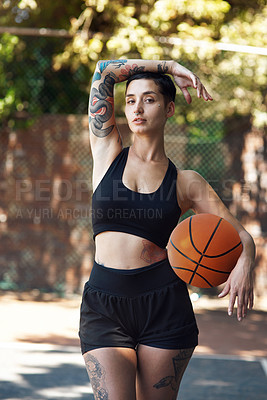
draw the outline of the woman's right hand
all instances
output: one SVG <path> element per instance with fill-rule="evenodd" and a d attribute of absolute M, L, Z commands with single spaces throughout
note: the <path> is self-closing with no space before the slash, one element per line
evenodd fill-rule
<path fill-rule="evenodd" d="M 204 97 L 202 98 L 206 101 L 213 99 L 205 87 L 197 76 L 192 72 L 185 67 L 178 63 L 173 61 L 170 72 L 173 77 L 175 82 L 182 92 L 188 104 L 190 104 L 192 100 L 191 96 L 187 88 L 192 87 L 196 89 L 198 98 Z"/>

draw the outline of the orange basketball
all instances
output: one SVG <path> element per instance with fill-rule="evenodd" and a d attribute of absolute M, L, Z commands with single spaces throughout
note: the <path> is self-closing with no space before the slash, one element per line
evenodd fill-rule
<path fill-rule="evenodd" d="M 217 286 L 225 282 L 236 263 L 242 251 L 242 244 L 237 231 L 229 222 L 222 218 L 211 214 L 198 214 L 187 218 L 177 225 L 171 234 L 167 247 L 169 261 L 172 267 L 178 276 L 187 283 L 197 287 L 205 288 Z"/>

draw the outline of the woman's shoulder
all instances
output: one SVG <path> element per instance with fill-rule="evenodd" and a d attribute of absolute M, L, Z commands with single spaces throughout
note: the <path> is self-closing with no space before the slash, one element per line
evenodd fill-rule
<path fill-rule="evenodd" d="M 199 173 L 194 170 L 186 169 L 184 169 L 184 170 L 177 167 L 176 166 L 177 172 L 177 184 L 180 185 L 184 186 L 185 185 L 191 184 L 194 182 L 199 182 L 204 179 L 203 178 Z"/>
<path fill-rule="evenodd" d="M 203 186 L 204 187 L 207 183 L 205 179 L 203 178 L 201 174 L 194 170 L 187 170 L 177 169 L 177 186 L 180 190 L 188 192 L 189 188 L 191 190 L 190 191 L 199 189 Z"/>
<path fill-rule="evenodd" d="M 177 191 L 177 198 L 178 196 L 180 206 L 182 210 L 186 211 L 192 207 L 192 200 L 196 197 L 201 193 L 204 187 L 206 182 L 202 176 L 197 172 L 193 170 L 183 170 L 177 168 L 177 185 L 176 183 Z"/>

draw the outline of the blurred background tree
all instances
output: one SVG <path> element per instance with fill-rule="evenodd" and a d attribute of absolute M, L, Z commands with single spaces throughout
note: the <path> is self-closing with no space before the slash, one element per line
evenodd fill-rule
<path fill-rule="evenodd" d="M 198 67 L 196 73 L 205 81 L 213 96 L 216 104 L 213 108 L 214 119 L 218 122 L 218 137 L 225 133 L 219 122 L 226 118 L 230 120 L 240 115 L 250 115 L 252 124 L 260 127 L 266 124 L 266 102 L 267 64 L 266 58 L 240 52 L 223 52 L 218 48 L 217 43 L 230 43 L 262 47 L 267 45 L 267 8 L 265 0 L 256 0 L 252 3 L 244 0 L 111 0 L 75 0 L 67 4 L 65 1 L 49 2 L 42 0 L 4 0 L 0 6 L 0 25 L 41 28 L 67 29 L 72 36 L 71 40 L 66 38 L 64 43 L 56 38 L 41 41 L 33 53 L 28 44 L 32 38 L 5 35 L 1 37 L 0 54 L 0 89 L 1 93 L 0 114 L 2 120 L 18 112 L 66 112 L 81 113 L 86 112 L 87 95 L 90 80 L 98 59 L 124 57 L 133 58 L 174 59 L 191 68 L 197 63 Z M 189 110 L 185 103 L 181 103 L 175 118 L 179 124 L 187 123 L 192 125 L 191 133 L 193 139 L 203 134 L 201 119 L 205 119 L 210 113 L 209 106 Z M 18 62 L 25 63 L 25 75 L 24 82 L 16 78 L 16 71 L 11 66 Z M 40 63 L 42 76 L 35 76 L 29 71 L 28 62 Z M 123 87 L 118 89 L 118 98 L 117 113 L 123 115 Z M 47 97 L 52 95 L 56 100 L 52 110 L 47 109 Z M 71 101 L 75 98 L 81 98 L 77 105 Z M 53 61 L 45 55 L 54 53 Z M 78 96 L 64 96 L 68 91 Z M 54 73 L 50 74 L 52 62 Z M 227 85 L 227 95 L 221 96 L 226 90 Z M 209 136 L 208 128 L 205 135 Z"/>
<path fill-rule="evenodd" d="M 253 125 L 262 126 L 266 121 L 266 107 L 267 59 L 253 54 L 226 52 L 221 52 L 216 44 L 220 42 L 263 47 L 267 46 L 267 7 L 264 0 L 258 0 L 252 3 L 244 0 L 233 0 L 229 1 L 217 0 L 158 0 L 132 1 L 84 0 L 85 7 L 79 17 L 71 19 L 71 31 L 74 35 L 73 39 L 66 47 L 62 53 L 54 57 L 54 69 L 59 69 L 64 65 L 70 65 L 74 70 L 82 64 L 89 66 L 91 75 L 99 58 L 117 58 L 122 57 L 164 59 L 174 59 L 180 61 L 189 67 L 198 63 L 198 73 L 208 85 L 216 102 L 215 112 L 216 120 L 221 122 L 225 117 L 230 118 L 236 115 L 252 115 Z M 189 111 L 185 104 L 178 112 L 176 118 L 179 123 L 196 121 L 200 119 L 199 111 L 205 117 L 210 114 L 209 106 Z M 225 89 L 229 77 L 228 96 L 220 96 Z M 202 41 L 206 43 L 202 45 L 194 41 Z M 198 131 L 196 126 L 194 134 Z"/>
<path fill-rule="evenodd" d="M 13 35 L 5 33 L 0 36 L 0 126 L 12 128 L 28 125 L 34 121 L 34 117 L 44 113 L 86 113 L 88 77 L 88 68 L 82 64 L 73 71 L 67 66 L 62 66 L 59 72 L 53 69 L 53 56 L 61 52 L 63 47 L 69 43 L 69 37 L 54 37 L 30 36 Z M 79 15 L 83 5 L 83 0 L 74 0 L 69 4 L 61 0 L 54 2 L 49 2 L 42 0 L 4 0 L 0 5 L 0 27 L 37 28 L 63 29 L 68 30 L 70 26 L 70 18 L 74 15 Z"/>
<path fill-rule="evenodd" d="M 212 185 L 231 210 L 258 240 L 258 265 L 262 266 L 260 278 L 266 276 L 266 204 L 267 182 L 266 156 L 267 140 L 266 130 L 267 60 L 266 54 L 267 34 L 267 8 L 265 0 L 256 0 L 252 3 L 242 0 L 74 0 L 70 2 L 41 0 L 1 0 L 0 5 L 0 153 L 2 162 L 0 166 L 0 223 L 2 250 L 5 261 L 1 266 L 0 283 L 7 288 L 17 282 L 24 288 L 37 284 L 46 287 L 62 288 L 66 281 L 73 282 L 73 276 L 81 277 L 81 263 L 92 250 L 88 242 L 89 218 L 67 216 L 60 220 L 57 216 L 44 218 L 26 215 L 29 210 L 90 210 L 91 187 L 87 185 L 93 162 L 88 154 L 88 120 L 86 116 L 90 83 L 98 59 L 125 58 L 174 59 L 193 70 L 203 81 L 214 98 L 214 102 L 204 103 L 193 94 L 193 104 L 189 107 L 181 95 L 176 96 L 176 114 L 166 125 L 166 152 L 178 167 L 194 169 L 202 174 Z M 80 190 L 78 199 L 37 201 L 35 188 L 42 181 L 49 181 L 50 193 L 61 190 L 64 198 L 64 182 L 71 182 L 73 194 Z M 116 111 L 117 117 L 124 116 L 124 83 L 116 86 L 117 94 Z M 25 182 L 26 192 L 20 202 L 16 201 L 16 182 Z M 127 141 L 130 137 L 124 118 L 118 120 Z M 75 184 L 85 181 L 88 191 L 82 197 L 83 189 Z M 258 278 L 262 283 L 262 292 L 266 291 L 266 280 Z M 23 222 L 17 215 L 22 211 Z M 80 241 L 83 234 L 86 242 Z"/>

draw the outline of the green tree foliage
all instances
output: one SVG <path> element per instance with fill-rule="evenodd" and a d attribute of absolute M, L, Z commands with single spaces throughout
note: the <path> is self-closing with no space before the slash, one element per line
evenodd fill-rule
<path fill-rule="evenodd" d="M 252 114 L 254 125 L 263 126 L 266 122 L 266 107 L 267 57 L 241 52 L 222 51 L 217 47 L 217 42 L 263 47 L 267 46 L 267 7 L 263 0 L 257 0 L 253 3 L 242 0 L 165 0 L 124 1 L 120 0 L 84 0 L 85 7 L 79 17 L 71 19 L 71 31 L 74 35 L 73 39 L 66 47 L 63 52 L 55 57 L 54 68 L 59 70 L 62 65 L 70 64 L 75 70 L 81 64 L 88 65 L 92 74 L 96 62 L 101 58 L 137 57 L 159 59 L 175 59 L 190 67 L 206 81 L 214 97 L 216 105 L 212 105 L 216 120 L 221 121 L 226 117 Z M 210 114 L 210 107 L 205 106 L 190 111 L 182 105 L 177 117 L 179 123 L 195 121 Z M 205 41 L 203 45 L 195 43 L 200 40 Z"/>
<path fill-rule="evenodd" d="M 69 29 L 71 17 L 79 15 L 83 7 L 86 7 L 83 0 L 71 0 L 70 2 L 63 0 L 52 1 L 42 0 L 1 0 L 0 5 L 0 26 L 13 26 L 26 27 L 43 28 L 41 27 L 59 29 Z"/>
<path fill-rule="evenodd" d="M 14 61 L 14 56 L 15 52 L 18 47 L 19 39 L 15 36 L 3 35 L 1 39 L 0 48 L 0 119 L 3 119 L 9 116 L 10 114 L 16 106 L 15 93 L 15 89 L 13 86 L 12 80 L 8 80 L 8 72 L 6 69 L 6 65 Z"/>
<path fill-rule="evenodd" d="M 0 24 L 4 26 L 17 25 L 26 27 L 68 28 L 74 39 L 58 42 L 48 40 L 36 43 L 38 50 L 31 50 L 30 39 L 7 36 L 1 38 L 0 63 L 0 82 L 3 101 L 0 106 L 4 115 L 8 114 L 9 110 L 20 109 L 31 103 L 43 110 L 52 111 L 45 108 L 45 91 L 51 90 L 59 104 L 64 103 L 62 93 L 66 88 L 68 77 L 75 77 L 75 88 L 69 88 L 85 94 L 97 60 L 123 57 L 163 59 L 174 59 L 191 68 L 205 81 L 215 100 L 212 105 L 203 104 L 198 107 L 188 108 L 182 101 L 176 115 L 177 120 L 181 125 L 185 122 L 192 125 L 191 133 L 193 138 L 203 133 L 200 121 L 212 116 L 218 122 L 236 115 L 251 115 L 255 125 L 262 126 L 266 124 L 266 105 L 267 57 L 241 52 L 223 51 L 218 48 L 218 43 L 245 45 L 267 47 L 267 8 L 265 0 L 256 0 L 252 2 L 240 0 L 81 0 L 48 2 L 44 0 L 4 0 L 0 5 Z M 5 81 L 4 75 L 19 58 L 27 71 L 27 62 L 33 58 L 41 65 L 42 76 L 35 77 L 25 74 L 25 82 L 30 88 L 34 78 L 38 84 L 35 88 L 36 97 L 20 98 L 17 79 L 14 73 L 10 82 Z M 119 106 L 118 110 L 122 110 L 123 87 L 118 89 Z M 54 54 L 53 63 L 45 57 L 51 50 Z M 72 107 L 72 112 L 83 112 L 82 106 Z M 47 70 L 54 70 L 54 80 Z M 62 108 L 68 113 L 71 104 Z M 6 52 L 10 53 L 10 57 L 5 60 Z M 43 68 L 42 63 L 48 67 Z"/>
<path fill-rule="evenodd" d="M 87 95 L 85 83 L 88 79 L 88 69 L 81 65 L 73 73 L 69 66 L 64 66 L 56 72 L 53 68 L 53 55 L 62 51 L 70 39 L 48 37 L 22 36 L 17 36 L 6 33 L 0 36 L 0 125 L 5 126 L 7 123 L 10 128 L 31 124 L 34 117 L 42 113 L 82 113 L 86 112 Z M 60 0 L 47 7 L 44 0 L 5 0 L 0 6 L 0 20 L 1 26 L 52 28 L 69 29 L 69 20 L 74 13 L 78 14 L 81 10 L 82 0 L 73 1 L 71 6 L 68 4 L 64 6 L 64 2 Z M 64 8 L 66 12 L 62 12 Z"/>

